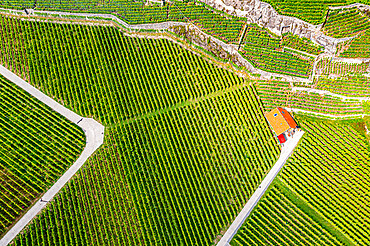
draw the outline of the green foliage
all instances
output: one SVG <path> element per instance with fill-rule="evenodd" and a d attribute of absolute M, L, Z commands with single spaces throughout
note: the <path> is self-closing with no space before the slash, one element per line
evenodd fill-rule
<path fill-rule="evenodd" d="M 243 40 L 243 44 L 251 44 L 270 48 L 275 49 L 280 48 L 280 41 L 279 37 L 276 36 L 269 33 L 267 29 L 262 28 L 255 24 L 252 24 L 247 27 Z"/>
<path fill-rule="evenodd" d="M 201 28 L 205 32 L 218 38 L 226 42 L 237 44 L 242 34 L 243 28 L 245 24 L 245 20 L 244 19 L 226 15 L 224 12 L 216 11 L 206 4 L 195 1 L 193 2 L 185 3 L 181 1 L 173 1 L 168 7 L 168 18 L 166 21 L 188 21 L 196 25 Z"/>
<path fill-rule="evenodd" d="M 369 245 L 368 229 L 369 225 L 365 222 L 370 218 L 368 212 L 369 207 L 365 193 L 369 186 L 369 174 L 370 155 L 368 140 L 351 126 L 355 123 L 347 121 L 339 123 L 325 120 L 313 120 L 307 117 L 296 117 L 305 132 L 303 139 L 285 165 L 277 178 L 248 218 L 232 241 L 231 245 L 338 245 Z"/>
<path fill-rule="evenodd" d="M 317 89 L 327 90 L 339 94 L 346 96 L 359 97 L 370 97 L 370 78 L 359 74 L 350 74 L 335 78 L 329 78 L 326 76 L 321 76 L 318 80 Z"/>
<path fill-rule="evenodd" d="M 314 59 L 310 58 L 302 59 L 302 57 L 298 55 L 292 54 L 288 52 L 283 52 L 275 50 L 268 49 L 254 45 L 244 45 L 241 52 L 243 56 L 251 62 L 255 67 L 265 71 L 281 74 L 295 76 L 304 78 L 308 78 L 312 71 L 312 67 Z"/>
<path fill-rule="evenodd" d="M 4 7 L 17 8 L 22 8 L 26 5 L 28 8 L 36 2 L 36 10 L 52 10 L 78 12 L 101 13 L 107 13 L 114 14 L 130 24 L 139 24 L 170 21 L 191 22 L 202 28 L 202 30 L 226 42 L 233 43 L 238 43 L 240 37 L 242 32 L 245 21 L 243 19 L 229 16 L 225 13 L 220 14 L 220 12 L 213 9 L 209 6 L 197 1 L 172 1 L 163 6 L 157 3 L 149 2 L 141 0 L 136 1 L 128 0 L 98 1 L 99 0 L 80 1 L 60 0 L 62 1 L 52 0 L 38 0 L 30 2 L 4 2 Z"/>
<path fill-rule="evenodd" d="M 1 181 L 0 188 L 0 202 L 1 206 L 0 215 L 0 234 L 4 233 L 33 203 L 44 192 L 58 179 L 77 158 L 82 151 L 85 145 L 83 132 L 76 126 L 1 76 L 0 81 L 0 171 L 1 169 L 0 177 Z"/>
<path fill-rule="evenodd" d="M 167 40 L 145 39 L 135 39 L 125 36 L 117 29 L 113 27 L 98 27 L 32 22 L 3 18 L 3 27 L 8 35 L 3 37 L 14 49 L 17 56 L 13 58 L 2 52 L 1 61 L 30 81 L 34 85 L 53 95 L 67 107 L 85 116 L 93 116 L 104 124 L 115 124 L 131 118 L 192 99 L 241 83 L 242 79 L 223 69 L 214 67 L 200 57 L 194 55 Z M 24 30 L 20 34 L 17 30 Z"/>
<path fill-rule="evenodd" d="M 78 0 L 9 0 L 11 1 L 0 0 L 0 6 L 4 8 L 22 9 L 35 7 L 40 10 L 55 10 L 79 12 L 108 13 L 116 13 L 128 22 L 133 23 L 159 22 L 167 20 L 181 20 L 185 16 L 193 20 L 204 20 L 204 16 L 202 16 L 202 11 L 198 7 L 194 7 L 194 2 L 201 6 L 203 3 L 191 0 L 187 1 L 180 1 L 176 0 L 169 3 L 168 2 L 163 6 L 157 3 L 148 2 L 145 0 L 139 0 L 135 1 L 129 0 L 113 0 L 109 1 L 89 0 L 82 1 Z M 366 4 L 370 4 L 370 0 L 264 0 L 273 6 L 279 13 L 284 15 L 293 16 L 313 24 L 320 24 L 324 22 L 329 6 L 341 6 L 357 2 Z M 177 12 L 181 9 L 182 13 Z M 203 13 L 207 15 L 207 11 Z M 219 17 L 213 16 L 217 19 Z"/>
<path fill-rule="evenodd" d="M 364 101 L 363 103 L 364 113 L 366 114 L 370 114 L 370 102 L 368 101 Z"/>
<path fill-rule="evenodd" d="M 234 91 L 131 123 L 107 128 L 106 143 L 86 165 L 85 169 L 65 188 L 54 203 L 37 218 L 33 226 L 24 234 L 19 236 L 17 243 L 36 242 L 41 244 L 55 241 L 58 244 L 86 245 L 94 242 L 99 245 L 150 245 L 167 243 L 171 245 L 209 245 L 221 231 L 232 221 L 271 167 L 277 158 L 278 149 L 254 95 L 253 87 L 247 86 Z M 60 223 L 56 223 L 58 213 L 62 214 Z M 74 233 L 61 234 L 62 231 Z"/>
<path fill-rule="evenodd" d="M 282 74 L 306 78 L 310 76 L 314 59 L 310 56 L 307 56 L 297 52 L 288 51 L 284 51 L 283 48 L 284 39 L 282 40 L 264 29 L 254 24 L 249 25 L 243 38 L 242 46 L 240 53 L 256 67 L 265 71 Z M 304 40 L 297 37 L 296 40 L 302 41 Z M 298 44 L 294 46 L 298 48 Z"/>
<path fill-rule="evenodd" d="M 323 28 L 324 33 L 328 35 L 336 38 L 351 37 L 360 32 L 370 28 L 370 18 L 356 8 L 349 8 L 351 9 L 330 10 L 326 22 Z"/>
<path fill-rule="evenodd" d="M 261 80 L 256 84 L 256 88 L 258 92 L 258 94 L 264 106 L 267 110 L 271 110 L 277 107 L 287 106 L 288 98 L 289 93 L 291 90 L 289 82 L 276 80 L 267 81 L 265 80 Z"/>
<path fill-rule="evenodd" d="M 357 37 L 352 40 L 349 41 L 341 44 L 338 48 L 339 54 L 340 57 L 349 58 L 369 58 L 370 56 L 370 30 L 366 30 L 368 31 L 364 32 Z"/>
<path fill-rule="evenodd" d="M 313 24 L 321 24 L 324 22 L 329 6 L 341 6 L 353 3 L 359 3 L 370 4 L 370 0 L 265 0 L 264 2 L 271 4 L 279 13 L 284 15 L 296 17 L 303 20 Z"/>
<path fill-rule="evenodd" d="M 346 5 L 348 1 L 344 0 L 267 0 L 264 2 L 270 3 L 280 14 L 296 17 L 305 21 L 309 22 L 313 24 L 321 24 L 324 20 L 327 11 L 329 6 L 342 5 Z"/>
<path fill-rule="evenodd" d="M 337 78 L 341 76 L 344 76 L 342 77 L 357 75 L 362 73 L 366 73 L 366 72 L 368 68 L 369 64 L 364 62 L 360 63 L 350 63 L 338 61 L 336 61 L 331 58 L 326 57 L 318 61 L 317 65 L 317 69 L 318 73 L 316 73 L 316 75 L 332 77 Z"/>
<path fill-rule="evenodd" d="M 315 44 L 309 39 L 304 37 L 300 37 L 289 32 L 284 34 L 281 42 L 281 46 L 285 46 L 309 53 L 311 54 L 318 55 L 324 51 L 324 47 Z"/>
<path fill-rule="evenodd" d="M 292 92 L 289 82 L 271 80 L 273 81 L 258 81 L 257 88 L 258 93 L 265 108 L 270 110 L 274 108 L 284 106 L 282 107 L 295 108 L 315 112 L 334 115 L 362 114 L 363 112 L 362 104 L 357 101 L 343 101 L 339 98 L 326 95 L 320 95 L 316 93 L 298 92 Z"/>

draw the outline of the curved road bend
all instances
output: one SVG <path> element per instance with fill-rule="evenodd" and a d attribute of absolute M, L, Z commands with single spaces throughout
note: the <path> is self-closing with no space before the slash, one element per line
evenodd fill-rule
<path fill-rule="evenodd" d="M 80 127 L 84 131 L 86 138 L 86 145 L 83 151 L 77 160 L 73 164 L 54 184 L 42 197 L 42 199 L 36 202 L 28 211 L 4 236 L 0 241 L 0 245 L 8 245 L 24 227 L 46 206 L 47 202 L 51 200 L 82 166 L 91 155 L 103 144 L 104 136 L 104 126 L 92 119 L 88 118 L 84 118 L 71 111 L 44 94 L 10 71 L 0 64 L 0 73 L 6 78 L 42 102 Z"/>

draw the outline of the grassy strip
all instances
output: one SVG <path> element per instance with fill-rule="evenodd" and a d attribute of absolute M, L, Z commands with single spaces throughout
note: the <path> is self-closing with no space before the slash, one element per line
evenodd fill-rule
<path fill-rule="evenodd" d="M 282 181 L 278 178 L 277 177 L 274 181 L 275 185 L 279 188 L 279 190 L 283 192 L 297 207 L 311 218 L 334 236 L 341 242 L 345 245 L 355 245 L 355 243 L 348 237 L 343 233 L 327 220 L 313 208 L 304 200 L 300 197 Z"/>
<path fill-rule="evenodd" d="M 172 105 L 168 107 L 159 109 L 139 116 L 124 120 L 124 121 L 118 124 L 114 124 L 107 126 L 107 128 L 111 128 L 113 127 L 120 126 L 133 123 L 139 120 L 145 119 L 174 110 L 178 108 L 184 107 L 192 104 L 200 102 L 204 100 L 211 99 L 222 95 L 242 88 L 249 85 L 249 83 L 245 83 L 241 84 L 235 85 L 234 86 L 227 88 L 223 90 L 219 90 L 215 92 L 196 98 L 192 99 Z"/>

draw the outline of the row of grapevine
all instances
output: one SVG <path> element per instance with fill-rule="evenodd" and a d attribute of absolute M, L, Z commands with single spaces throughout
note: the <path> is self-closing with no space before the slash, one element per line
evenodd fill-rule
<path fill-rule="evenodd" d="M 299 55 L 295 55 L 290 53 L 273 50 L 259 46 L 255 45 L 244 45 L 242 48 L 241 53 L 244 57 L 252 63 L 255 67 L 265 71 L 275 73 L 300 77 L 304 78 L 308 78 L 311 74 L 314 60 L 313 58 L 303 59 Z"/>
<path fill-rule="evenodd" d="M 330 6 L 342 6 L 354 3 L 370 4 L 370 0 L 265 0 L 262 2 L 266 2 L 272 5 L 272 6 L 279 14 L 295 17 L 316 25 L 321 24 L 325 21 L 325 18 Z"/>
<path fill-rule="evenodd" d="M 364 32 L 354 39 L 353 39 L 349 41 L 338 44 L 338 52 L 340 57 L 349 58 L 370 58 L 370 30 L 366 30 L 368 31 Z"/>
<path fill-rule="evenodd" d="M 300 37 L 289 32 L 288 32 L 284 34 L 283 35 L 281 42 L 281 46 L 291 47 L 292 48 L 306 52 L 311 54 L 318 55 L 324 51 L 324 47 L 313 43 L 311 40 L 305 37 Z"/>
<path fill-rule="evenodd" d="M 279 13 L 284 15 L 296 17 L 303 20 L 313 24 L 321 24 L 324 20 L 329 6 L 346 5 L 348 1 L 346 0 L 287 0 L 265 0 L 264 2 L 271 4 Z"/>
<path fill-rule="evenodd" d="M 310 76 L 312 69 L 314 58 L 310 56 L 306 56 L 301 53 L 290 51 L 283 51 L 284 44 L 294 48 L 299 48 L 297 43 L 297 42 L 292 41 L 290 43 L 285 42 L 286 39 L 277 37 L 267 31 L 256 25 L 249 25 L 243 38 L 243 43 L 240 53 L 256 67 L 265 71 L 288 75 L 296 76 L 306 78 Z M 296 40 L 304 40 L 297 37 Z M 289 44 L 291 43 L 296 43 L 297 45 Z"/>
<path fill-rule="evenodd" d="M 141 2 L 124 1 L 125 8 L 119 2 L 113 7 L 108 7 L 124 20 L 132 24 L 151 23 L 155 22 L 174 21 L 178 21 L 191 22 L 199 27 L 205 32 L 218 38 L 226 42 L 233 43 L 237 43 L 239 40 L 245 20 L 240 18 L 232 17 L 226 17 L 203 3 L 196 1 L 185 2 L 181 1 L 173 1 L 162 7 L 155 7 L 151 5 L 145 5 Z M 136 5 L 135 7 L 131 7 L 132 4 Z"/>
<path fill-rule="evenodd" d="M 368 101 L 364 101 L 363 103 L 364 113 L 370 115 L 370 102 Z"/>
<path fill-rule="evenodd" d="M 329 78 L 326 76 L 321 76 L 317 81 L 317 88 L 319 89 L 331 91 L 331 92 L 347 96 L 358 97 L 370 97 L 370 78 L 359 74 L 349 74 L 351 75 L 342 76 L 338 78 Z"/>
<path fill-rule="evenodd" d="M 83 133 L 79 128 L 26 93 L 4 78 L 0 76 L 0 167 L 1 171 L 0 182 L 0 234 L 4 233 L 8 227 L 22 215 L 24 211 L 30 207 L 35 199 L 56 181 L 77 158 L 85 145 Z"/>
<path fill-rule="evenodd" d="M 289 82 L 276 80 L 267 81 L 261 80 L 256 84 L 256 88 L 258 92 L 259 97 L 260 97 L 265 109 L 267 110 L 271 110 L 277 107 L 279 107 L 286 106 L 288 102 L 289 96 L 289 92 L 291 91 L 290 84 Z"/>
<path fill-rule="evenodd" d="M 361 134 L 350 125 L 342 123 L 324 122 L 315 122 L 301 121 L 300 124 L 306 131 L 303 141 L 297 148 L 292 156 L 287 162 L 282 173 L 281 178 L 286 184 L 307 202 L 311 207 L 317 211 L 328 221 L 341 231 L 356 244 L 361 245 L 368 245 L 370 242 L 369 228 L 370 210 L 367 195 L 370 185 L 370 171 L 369 167 L 370 159 L 369 144 L 362 133 Z"/>
<path fill-rule="evenodd" d="M 349 8 L 351 9 L 335 10 L 329 11 L 327 19 L 325 24 L 323 28 L 323 32 L 328 35 L 337 38 L 351 37 L 355 35 L 359 32 L 366 30 L 370 28 L 370 18 L 356 8 Z"/>
<path fill-rule="evenodd" d="M 210 244 L 217 236 L 234 218 L 276 160 L 279 149 L 264 117 L 253 86 L 246 86 L 249 82 L 211 64 L 199 57 L 166 40 L 141 39 L 128 37 L 113 27 L 84 26 L 23 21 L 3 17 L 1 21 L 3 33 L 1 45 L 1 62 L 30 81 L 35 86 L 73 110 L 101 121 L 106 127 L 108 134 L 104 147 L 98 151 L 72 182 L 28 230 L 18 238 L 17 245 L 87 245 L 103 245 L 184 244 L 193 245 Z"/>
<path fill-rule="evenodd" d="M 364 73 L 369 69 L 369 63 L 350 63 L 338 61 L 335 61 L 330 58 L 322 58 L 317 64 L 317 68 L 316 66 L 317 71 L 316 75 L 321 75 L 319 76 L 326 75 L 332 77 L 340 77 L 340 76 L 353 74 Z"/>
<path fill-rule="evenodd" d="M 274 34 L 269 32 L 268 29 L 266 29 L 262 28 L 255 24 L 249 24 L 247 28 L 243 37 L 243 44 L 254 44 L 260 46 L 262 46 L 268 48 L 276 49 L 280 48 L 280 38 Z"/>
<path fill-rule="evenodd" d="M 29 0 L 9 0 L 7 1 L 1 1 L 0 6 L 7 8 L 22 9 L 35 7 L 39 9 L 85 12 L 108 13 L 119 13 L 129 19 L 138 20 L 142 19 L 149 20 L 149 19 L 161 21 L 166 18 L 165 13 L 166 8 L 157 4 L 147 4 L 147 1 L 141 0 L 136 1 L 122 0 L 101 1 L 95 0 L 61 0 L 57 1 L 53 0 L 37 0 L 33 1 Z M 321 24 L 325 19 L 329 6 L 341 6 L 357 2 L 366 4 L 370 4 L 370 0 L 298 0 L 265 0 L 265 2 L 271 4 L 275 10 L 284 15 L 293 16 L 313 24 Z M 183 1 L 184 4 L 195 2 L 198 2 L 194 0 Z M 182 1 L 175 0 L 182 6 Z"/>
<path fill-rule="evenodd" d="M 338 239 L 331 235 L 329 231 L 300 209 L 291 198 L 284 194 L 284 189 L 280 188 L 279 183 L 275 183 L 273 187 L 268 190 L 266 195 L 264 196 L 234 237 L 230 244 L 234 246 L 243 245 L 330 245 L 338 245 L 342 244 Z"/>
<path fill-rule="evenodd" d="M 220 231 L 231 223 L 278 157 L 278 148 L 260 108 L 253 86 L 245 86 L 238 89 L 163 113 L 127 124 L 107 128 L 106 143 L 86 165 L 56 199 L 16 241 L 15 245 L 182 245 L 211 245 Z"/>
<path fill-rule="evenodd" d="M 289 107 L 306 110 L 308 111 L 321 113 L 333 115 L 346 115 L 363 114 L 364 112 L 361 102 L 357 101 L 343 101 L 339 98 L 326 95 L 321 95 L 316 93 L 298 92 L 291 95 L 291 99 L 289 97 L 287 106 Z"/>
<path fill-rule="evenodd" d="M 243 27 L 245 23 L 245 19 L 233 17 L 229 16 L 227 17 L 214 10 L 209 6 L 203 3 L 197 2 L 197 1 L 185 3 L 182 1 L 174 1 L 169 7 L 168 17 L 170 21 L 189 21 L 201 28 L 205 32 L 218 38 L 226 42 L 231 43 L 238 43 L 243 30 Z"/>

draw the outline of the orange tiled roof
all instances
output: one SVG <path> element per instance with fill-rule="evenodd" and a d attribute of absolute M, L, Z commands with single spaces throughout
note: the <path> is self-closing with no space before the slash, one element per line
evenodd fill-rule
<path fill-rule="evenodd" d="M 295 121 L 288 111 L 285 110 L 285 109 L 278 107 L 278 109 L 290 127 L 291 128 L 296 128 L 297 126 L 296 122 Z"/>
<path fill-rule="evenodd" d="M 278 136 L 291 128 L 295 128 L 298 126 L 297 125 L 294 120 L 291 116 L 286 110 L 279 107 L 275 109 L 274 109 L 268 113 L 265 114 L 265 116 L 271 126 L 276 134 Z"/>

